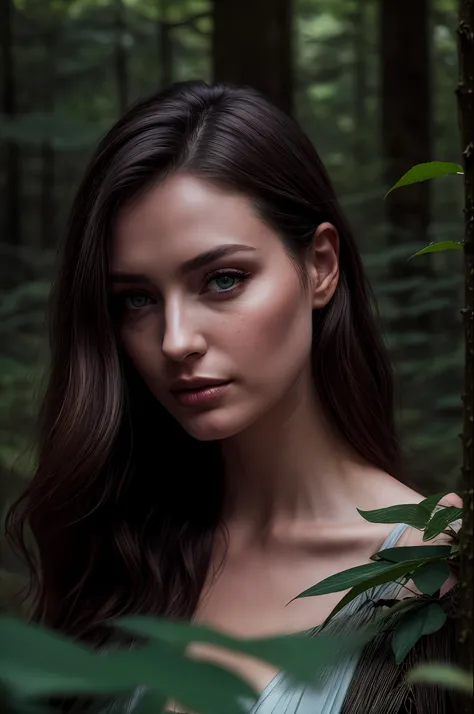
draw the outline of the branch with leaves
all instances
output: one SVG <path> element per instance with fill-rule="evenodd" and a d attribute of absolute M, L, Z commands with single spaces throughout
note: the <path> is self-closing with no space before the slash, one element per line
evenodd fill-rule
<path fill-rule="evenodd" d="M 358 566 L 331 576 L 300 594 L 297 598 L 310 597 L 350 589 L 332 611 L 321 627 L 322 631 L 336 614 L 359 595 L 385 583 L 394 583 L 403 587 L 411 579 L 420 593 L 402 600 L 394 599 L 374 603 L 375 607 L 389 605 L 388 611 L 377 619 L 376 626 L 396 621 L 392 636 L 392 647 L 397 663 L 401 663 L 411 649 L 422 636 L 438 631 L 446 622 L 446 611 L 451 608 L 450 596 L 440 597 L 440 591 L 452 572 L 458 572 L 459 552 L 459 534 L 452 526 L 462 516 L 462 509 L 453 506 L 439 507 L 438 503 L 446 494 L 436 494 L 425 499 L 419 504 L 398 505 L 373 511 L 358 511 L 363 518 L 372 523 L 396 524 L 404 523 L 423 532 L 423 541 L 428 542 L 443 533 L 451 535 L 452 545 L 430 545 L 395 547 L 380 551 L 372 556 L 373 563 Z"/>

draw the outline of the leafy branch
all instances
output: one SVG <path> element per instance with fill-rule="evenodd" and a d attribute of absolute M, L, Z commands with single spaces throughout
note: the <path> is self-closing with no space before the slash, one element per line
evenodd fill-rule
<path fill-rule="evenodd" d="M 421 636 L 438 631 L 446 621 L 445 609 L 449 604 L 449 598 L 439 599 L 440 590 L 450 576 L 453 565 L 459 558 L 458 544 L 459 537 L 454 529 L 451 537 L 454 545 L 432 545 L 397 547 L 380 551 L 371 557 L 374 562 L 351 568 L 331 576 L 301 593 L 294 599 L 350 590 L 333 609 L 319 629 L 323 630 L 336 614 L 357 597 L 380 585 L 391 583 L 402 586 L 411 580 L 422 595 L 400 601 L 395 599 L 390 602 L 391 608 L 377 621 L 378 625 L 395 615 L 399 615 L 392 637 L 392 646 L 397 663 L 401 662 Z M 463 509 L 450 506 L 446 507 L 436 505 L 446 494 L 436 494 L 425 499 L 419 504 L 396 505 L 388 508 L 359 512 L 365 520 L 374 523 L 404 523 L 423 532 L 423 540 L 431 540 L 445 531 L 446 527 L 459 520 Z"/>

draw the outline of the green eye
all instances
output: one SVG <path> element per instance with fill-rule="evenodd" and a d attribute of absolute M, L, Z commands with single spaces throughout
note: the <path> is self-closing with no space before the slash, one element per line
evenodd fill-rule
<path fill-rule="evenodd" d="M 148 306 L 150 298 L 149 296 L 141 292 L 134 290 L 128 290 L 113 296 L 111 306 L 115 314 L 119 314 L 137 312 L 143 308 Z"/>
<path fill-rule="evenodd" d="M 238 278 L 235 276 L 228 274 L 224 274 L 214 278 L 213 280 L 218 288 L 225 291 L 231 289 L 234 285 Z"/>
<path fill-rule="evenodd" d="M 240 271 L 223 271 L 221 272 L 215 273 L 208 278 L 207 283 L 208 286 L 214 285 L 216 287 L 211 287 L 211 291 L 218 294 L 232 292 L 240 286 L 250 274 Z"/>
<path fill-rule="evenodd" d="M 132 309 L 139 309 L 145 307 L 147 304 L 148 297 L 146 295 L 139 293 L 130 293 L 124 297 L 128 299 Z"/>

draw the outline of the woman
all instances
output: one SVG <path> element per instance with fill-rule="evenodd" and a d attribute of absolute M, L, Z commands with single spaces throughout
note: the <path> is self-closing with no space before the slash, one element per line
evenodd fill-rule
<path fill-rule="evenodd" d="M 296 124 L 251 89 L 197 81 L 179 84 L 132 107 L 99 144 L 78 191 L 54 289 L 50 328 L 51 362 L 49 382 L 42 407 L 38 468 L 24 496 L 24 513 L 17 507 L 10 517 L 10 529 L 28 556 L 22 528 L 27 523 L 37 544 L 37 560 L 30 559 L 36 602 L 33 619 L 101 647 L 112 634 L 104 620 L 131 612 L 191 619 L 246 638 L 306 630 L 324 621 L 342 593 L 288 602 L 309 586 L 338 571 L 367 562 L 371 554 L 390 544 L 416 542 L 408 532 L 364 521 L 356 511 L 422 501 L 422 496 L 408 487 L 394 424 L 392 370 L 371 308 L 371 295 L 356 244 L 317 152 Z M 261 705 L 278 678 L 268 665 L 196 645 L 194 653 L 227 664 L 262 692 Z M 336 700 L 323 711 L 340 712 L 345 691 Z"/>

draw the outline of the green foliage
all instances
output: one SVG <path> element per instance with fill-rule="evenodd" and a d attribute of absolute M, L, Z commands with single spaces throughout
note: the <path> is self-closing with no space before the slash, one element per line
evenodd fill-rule
<path fill-rule="evenodd" d="M 452 689 L 472 695 L 473 691 L 473 678 L 472 673 L 466 672 L 460 668 L 454 666 L 439 664 L 421 665 L 412 669 L 406 677 L 406 681 L 411 684 L 415 684 L 419 683 L 426 684 L 432 684 Z"/>
<path fill-rule="evenodd" d="M 428 546 L 424 545 L 422 546 L 403 546 L 386 549 L 378 552 L 371 557 L 371 560 L 381 560 L 393 563 L 398 563 L 407 560 L 425 558 L 449 557 L 452 551 L 452 547 L 448 545 L 442 545 Z"/>
<path fill-rule="evenodd" d="M 433 562 L 428 562 L 416 569 L 413 574 L 412 578 L 415 585 L 421 593 L 431 596 L 438 592 L 449 577 L 451 572 L 449 565 L 446 561 L 435 561 Z"/>
<path fill-rule="evenodd" d="M 415 528 L 424 528 L 428 520 L 429 516 L 419 505 L 413 504 L 403 504 L 394 506 L 387 508 L 378 509 L 370 511 L 364 511 L 357 509 L 360 515 L 366 520 L 373 523 L 396 524 L 403 523 Z"/>
<path fill-rule="evenodd" d="M 194 641 L 214 645 L 245 654 L 267 661 L 287 672 L 298 681 L 317 683 L 324 674 L 324 667 L 336 662 L 342 655 L 350 653 L 369 641 L 375 632 L 373 628 L 365 628 L 350 634 L 339 636 L 313 634 L 313 629 L 299 633 L 266 638 L 252 639 L 234 638 L 206 627 L 156 618 L 138 616 L 114 620 L 116 625 L 131 633 L 152 638 L 152 642 L 162 641 L 174 646 L 182 646 Z"/>
<path fill-rule="evenodd" d="M 427 563 L 438 562 L 436 558 L 421 558 L 419 559 L 407 560 L 397 563 L 388 563 L 376 562 L 368 565 L 358 566 L 334 575 L 307 589 L 296 597 L 310 597 L 344 590 L 351 588 L 347 594 L 341 599 L 324 622 L 321 629 L 325 627 L 340 610 L 362 593 L 383 584 L 397 581 L 401 578 L 405 581 L 415 572 L 417 568 Z"/>
<path fill-rule="evenodd" d="M 397 665 L 401 663 L 412 648 L 422 636 L 432 634 L 440 629 L 444 624 L 446 620 L 446 615 L 443 609 L 437 603 L 430 603 L 425 606 L 403 614 L 400 619 L 394 630 L 392 638 L 392 649 L 394 653 Z"/>
<path fill-rule="evenodd" d="M 328 577 L 316 585 L 309 588 L 295 598 L 310 597 L 329 593 L 338 592 L 351 588 L 359 590 L 359 585 L 364 587 L 359 591 L 362 592 L 372 587 L 395 580 L 400 576 L 410 574 L 416 567 L 422 563 L 427 562 L 426 558 L 415 560 L 403 560 L 402 562 L 394 563 L 380 561 L 372 563 L 354 567 Z M 360 592 L 355 593 L 351 591 L 351 599 Z"/>
<path fill-rule="evenodd" d="M 409 261 L 413 258 L 427 253 L 431 253 L 444 251 L 449 250 L 458 250 L 463 248 L 463 243 L 458 241 L 442 241 L 437 243 L 432 243 L 410 256 Z"/>
<path fill-rule="evenodd" d="M 249 712 L 258 696 L 245 682 L 222 667 L 187 657 L 183 646 L 195 641 L 209 643 L 264 659 L 284 668 L 296 681 L 317 682 L 340 657 L 353 651 L 369 641 L 375 632 L 369 628 L 345 637 L 325 636 L 306 637 L 306 633 L 254 640 L 242 640 L 224 635 L 202 626 L 150 617 L 138 616 L 131 618 L 122 618 L 111 622 L 122 629 L 146 637 L 147 643 L 131 649 L 110 650 L 100 653 L 75 643 L 63 636 L 38 625 L 25 624 L 10 617 L 0 617 L 0 638 L 3 644 L 0 653 L 0 685 L 10 697 L 31 704 L 40 697 L 59 695 L 114 695 L 133 692 L 139 687 L 146 687 L 147 696 L 140 704 L 142 714 L 152 712 L 154 707 L 172 697 L 200 714 L 212 714 Z"/>
<path fill-rule="evenodd" d="M 451 174 L 463 174 L 463 167 L 458 164 L 450 162 L 431 161 L 413 166 L 409 171 L 405 173 L 393 187 L 386 193 L 385 198 L 395 189 L 412 184 Z"/>
<path fill-rule="evenodd" d="M 431 596 L 438 592 L 451 573 L 450 563 L 459 558 L 458 551 L 447 545 L 439 546 L 409 546 L 388 549 L 374 554 L 371 559 L 375 562 L 351 568 L 331 576 L 304 591 L 295 598 L 311 597 L 350 589 L 337 604 L 326 619 L 321 629 L 325 627 L 340 610 L 362 593 L 382 584 L 392 582 L 406 583 L 411 577 L 423 595 Z M 403 523 L 424 531 L 423 540 L 429 540 L 440 534 L 452 523 L 459 520 L 462 514 L 462 509 L 436 505 L 446 494 L 441 493 L 426 498 L 419 504 L 407 504 L 369 511 L 358 511 L 367 521 L 375 523 Z M 451 534 L 455 542 L 459 540 L 458 534 L 451 528 Z M 434 616 L 430 615 L 425 626 L 430 627 Z M 400 625 L 402 633 L 404 627 Z"/>
<path fill-rule="evenodd" d="M 366 520 L 373 523 L 395 524 L 402 523 L 417 529 L 424 529 L 423 540 L 430 540 L 443 532 L 446 527 L 461 518 L 462 509 L 455 507 L 435 506 L 446 494 L 437 494 L 424 500 L 418 504 L 406 504 L 368 511 L 357 509 L 360 515 Z"/>

